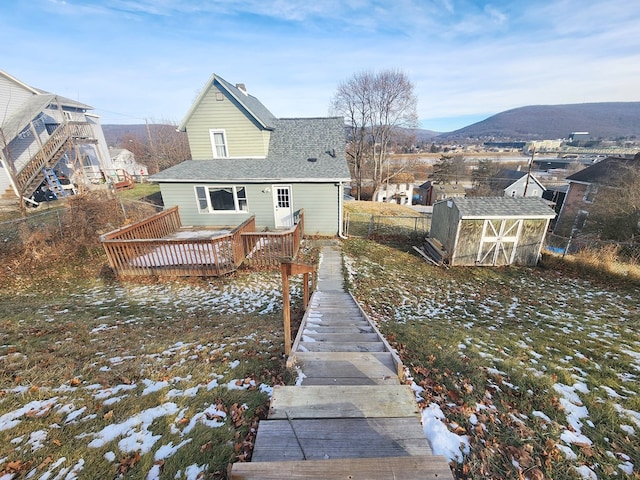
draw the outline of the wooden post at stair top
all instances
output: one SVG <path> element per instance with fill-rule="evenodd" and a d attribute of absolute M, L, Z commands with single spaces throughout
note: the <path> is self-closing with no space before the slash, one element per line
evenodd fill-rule
<path fill-rule="evenodd" d="M 299 263 L 295 263 L 288 259 L 283 259 L 281 262 L 282 284 L 283 310 L 284 338 L 285 354 L 290 355 L 292 343 L 291 334 L 290 307 L 289 276 L 299 274 L 303 274 L 303 306 L 306 311 L 309 299 L 309 274 L 315 271 L 315 266 Z M 315 287 L 315 278 L 314 280 L 314 289 Z"/>

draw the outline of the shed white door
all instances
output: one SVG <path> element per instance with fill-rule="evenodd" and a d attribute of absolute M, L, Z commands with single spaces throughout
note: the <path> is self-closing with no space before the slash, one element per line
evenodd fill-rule
<path fill-rule="evenodd" d="M 294 223 L 293 207 L 291 187 L 290 185 L 273 185 L 272 187 L 274 206 L 275 228 L 288 228 L 293 227 Z"/>
<path fill-rule="evenodd" d="M 521 232 L 523 222 L 522 219 L 486 219 L 484 222 L 483 230 L 478 252 L 476 263 L 482 265 L 508 265 L 513 262 Z"/>

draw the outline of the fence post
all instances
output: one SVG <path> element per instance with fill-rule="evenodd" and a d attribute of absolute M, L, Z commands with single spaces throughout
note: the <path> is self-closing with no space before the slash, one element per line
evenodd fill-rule
<path fill-rule="evenodd" d="M 294 263 L 290 260 L 282 258 L 281 263 L 282 287 L 283 309 L 284 343 L 285 355 L 290 355 L 292 346 L 291 335 L 290 297 L 289 294 L 289 275 L 303 274 L 304 278 L 303 303 L 305 310 L 308 304 L 309 296 L 309 288 L 308 284 L 309 278 L 309 274 L 315 271 L 315 266 L 298 263 Z"/>
<path fill-rule="evenodd" d="M 368 234 L 370 237 L 374 229 L 375 219 L 374 221 L 374 216 L 372 213 L 370 220 Z"/>

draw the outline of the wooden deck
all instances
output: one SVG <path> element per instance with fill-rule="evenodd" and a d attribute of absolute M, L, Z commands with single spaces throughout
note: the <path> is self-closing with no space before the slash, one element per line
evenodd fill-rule
<path fill-rule="evenodd" d="M 409 479 L 454 478 L 445 457 L 433 455 L 420 423 L 420 413 L 413 391 L 401 382 L 404 369 L 400 360 L 351 295 L 343 289 L 341 253 L 336 249 L 325 247 L 322 253 L 317 291 L 313 294 L 288 361 L 289 366 L 299 368 L 303 376 L 300 386 L 275 386 L 267 420 L 260 421 L 251 463 L 234 463 L 231 472 L 231 479 Z"/>
<path fill-rule="evenodd" d="M 238 226 L 218 226 L 200 227 L 196 230 L 192 227 L 182 227 L 178 207 L 174 207 L 132 224 L 101 235 L 100 239 L 111 267 L 117 276 L 221 276 L 237 270 L 242 265 L 261 268 L 276 268 L 284 258 L 295 258 L 304 234 L 304 213 L 302 209 L 295 212 L 295 225 L 288 230 L 271 232 L 256 231 L 255 216 L 250 217 Z"/>

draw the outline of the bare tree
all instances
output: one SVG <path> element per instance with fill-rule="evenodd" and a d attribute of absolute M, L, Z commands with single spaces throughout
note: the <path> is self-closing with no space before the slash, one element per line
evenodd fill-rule
<path fill-rule="evenodd" d="M 169 121 L 147 124 L 144 135 L 138 135 L 131 133 L 124 134 L 120 141 L 120 147 L 131 151 L 138 162 L 146 164 L 152 174 L 191 158 L 188 141 L 186 133 L 177 131 L 177 125 Z"/>
<path fill-rule="evenodd" d="M 380 72 L 365 71 L 354 75 L 345 82 L 340 83 L 331 104 L 332 111 L 345 117 L 349 130 L 349 143 L 347 147 L 347 153 L 355 180 L 359 198 L 359 193 L 363 186 L 365 171 L 372 187 L 374 196 L 381 185 L 398 171 L 389 169 L 389 148 L 402 132 L 402 128 L 408 128 L 417 126 L 417 98 L 414 92 L 414 85 L 403 72 L 396 70 L 385 70 Z"/>

